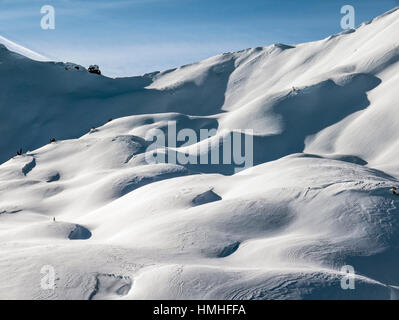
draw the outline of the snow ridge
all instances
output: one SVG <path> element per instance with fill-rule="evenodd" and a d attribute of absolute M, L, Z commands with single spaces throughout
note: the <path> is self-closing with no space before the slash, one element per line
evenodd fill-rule
<path fill-rule="evenodd" d="M 136 77 L 113 79 L 90 73 L 83 67 L 70 64 L 34 61 L 0 48 L 0 133 L 0 251 L 0 299 L 398 299 L 399 198 L 392 190 L 399 178 L 397 129 L 399 125 L 399 115 L 394 110 L 399 97 L 397 86 L 399 79 L 399 12 L 397 8 L 356 29 L 315 42 L 292 45 L 279 44 L 223 54 L 183 67 Z M 232 164 L 209 165 L 199 163 L 148 163 L 145 153 L 153 141 L 147 137 L 151 129 L 168 134 L 168 123 L 174 123 L 177 130 L 189 129 L 199 138 L 201 130 L 213 130 L 216 136 L 189 143 L 182 141 L 157 149 L 156 154 L 173 150 L 197 160 L 212 153 L 212 141 L 237 133 L 253 141 L 253 167 L 236 173 Z M 355 270 L 356 290 L 342 290 L 343 265 L 352 265 Z M 53 289 L 40 287 L 41 271 L 44 266 L 53 268 L 57 275 Z M 8 48 L 31 58 L 39 56 L 1 38 Z"/>

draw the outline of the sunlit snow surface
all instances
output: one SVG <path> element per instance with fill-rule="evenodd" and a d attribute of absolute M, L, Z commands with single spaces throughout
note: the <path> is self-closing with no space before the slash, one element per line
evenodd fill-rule
<path fill-rule="evenodd" d="M 130 78 L 112 79 L 88 73 L 84 68 L 60 63 L 31 61 L 0 46 L 0 162 L 0 275 L 0 299 L 375 299 L 394 299 L 398 297 L 399 275 L 399 198 L 389 190 L 399 182 L 399 116 L 397 103 L 399 99 L 399 9 L 363 25 L 354 32 L 345 32 L 320 41 L 289 46 L 280 44 L 224 54 L 181 68 Z M 144 139 L 150 129 L 166 130 L 168 121 L 176 121 L 178 128 L 216 129 L 220 137 L 236 129 L 254 129 L 254 167 L 235 174 L 233 166 L 148 164 L 144 155 L 149 142 Z M 356 272 L 355 290 L 342 290 L 343 265 L 352 265 Z M 43 266 L 52 266 L 56 272 L 54 289 L 42 289 Z M 197 152 L 194 146 L 176 149 L 190 154 Z M 23 147 L 23 156 L 13 156 Z"/>

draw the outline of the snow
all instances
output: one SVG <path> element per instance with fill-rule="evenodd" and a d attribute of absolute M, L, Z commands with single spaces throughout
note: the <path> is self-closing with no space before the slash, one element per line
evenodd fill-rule
<path fill-rule="evenodd" d="M 49 61 L 49 58 L 46 57 L 38 53 L 24 47 L 14 42 L 7 39 L 2 36 L 0 36 L 0 46 L 5 46 L 5 47 L 13 52 L 29 58 L 33 60 L 42 61 Z"/>
<path fill-rule="evenodd" d="M 398 299 L 399 198 L 389 190 L 398 184 L 399 173 L 397 131 L 399 120 L 395 107 L 399 77 L 399 9 L 392 11 L 349 33 L 345 32 L 316 42 L 290 45 L 279 44 L 224 54 L 190 65 L 136 77 L 112 79 L 88 73 L 84 67 L 67 64 L 29 60 L 2 47 L 0 51 L 0 115 L 0 232 L 0 299 Z M 150 143 L 147 135 L 153 128 L 166 132 L 169 121 L 176 121 L 178 129 L 189 128 L 199 135 L 200 129 L 213 129 L 217 132 L 212 141 L 238 130 L 253 129 L 254 167 L 235 173 L 233 165 L 147 163 L 145 152 Z M 340 285 L 343 265 L 352 265 L 356 272 L 356 290 L 343 290 Z M 52 266 L 56 273 L 54 289 L 41 289 L 42 266 Z M 199 158 L 197 146 L 207 144 L 208 140 L 169 148 Z M 23 49 L 15 45 L 8 48 L 31 58 Z M 20 147 L 24 155 L 15 156 Z"/>

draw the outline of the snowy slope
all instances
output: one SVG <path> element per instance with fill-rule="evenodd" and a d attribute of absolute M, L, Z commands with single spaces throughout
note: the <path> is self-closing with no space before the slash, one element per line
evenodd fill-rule
<path fill-rule="evenodd" d="M 315 42 L 288 46 L 281 44 L 224 54 L 180 68 L 129 78 L 112 79 L 88 73 L 83 67 L 70 64 L 32 61 L 0 47 L 0 152 L 0 239 L 0 298 L 55 299 L 188 299 L 353 299 L 390 299 L 398 296 L 399 198 L 390 192 L 391 187 L 398 184 L 399 172 L 397 137 L 399 114 L 395 112 L 399 79 L 399 10 L 394 10 L 356 29 Z M 178 128 L 218 130 L 215 139 L 241 129 L 253 129 L 254 167 L 234 174 L 234 165 L 210 165 L 148 164 L 144 154 L 150 142 L 145 137 L 151 128 L 167 132 L 167 121 L 176 121 Z M 42 290 L 40 269 L 46 265 L 54 267 L 57 276 L 55 290 Z M 356 269 L 356 290 L 341 290 L 342 268 L 347 263 Z M 197 143 L 190 146 L 177 145 L 177 152 L 198 157 Z M 21 156 L 13 156 L 20 147 L 25 153 Z M 57 138 L 57 142 L 49 144 L 50 138 Z"/>
<path fill-rule="evenodd" d="M 50 60 L 46 57 L 42 55 L 24 47 L 14 42 L 7 39 L 2 36 L 0 36 L 0 45 L 5 47 L 15 53 L 17 53 L 33 60 L 42 61 L 48 61 Z"/>

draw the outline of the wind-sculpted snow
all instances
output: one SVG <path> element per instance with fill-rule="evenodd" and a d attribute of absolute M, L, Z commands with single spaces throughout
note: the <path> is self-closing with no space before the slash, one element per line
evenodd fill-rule
<path fill-rule="evenodd" d="M 138 77 L 114 79 L 88 73 L 83 67 L 75 68 L 69 64 L 33 61 L 1 48 L 0 53 L 0 134 L 0 231 L 0 298 L 35 299 L 397 299 L 399 295 L 399 197 L 390 190 L 398 184 L 399 173 L 397 135 L 399 120 L 394 104 L 398 101 L 399 53 L 397 31 L 399 27 L 399 10 L 395 10 L 355 30 L 310 43 L 290 45 L 279 44 L 223 54 L 188 66 Z M 225 141 L 239 137 L 239 156 L 252 158 L 245 163 L 223 161 Z M 355 289 L 344 290 L 341 285 L 346 275 L 340 267 L 353 266 L 355 273 Z M 53 270 L 56 275 L 53 287 L 43 287 L 43 270 Z M 165 145 L 152 148 L 159 137 L 166 137 Z M 201 162 L 204 156 L 219 159 L 219 163 Z M 213 133 L 205 138 L 200 134 L 205 130 Z M 185 131 L 182 140 L 172 136 Z M 165 161 L 148 161 L 164 155 Z M 190 159 L 185 162 L 170 159 Z"/>
<path fill-rule="evenodd" d="M 38 53 L 23 47 L 23 46 L 17 44 L 1 36 L 0 37 L 0 50 L 4 50 L 4 48 L 7 48 L 13 52 L 24 56 L 37 61 L 48 61 L 50 60 L 46 57 Z"/>

